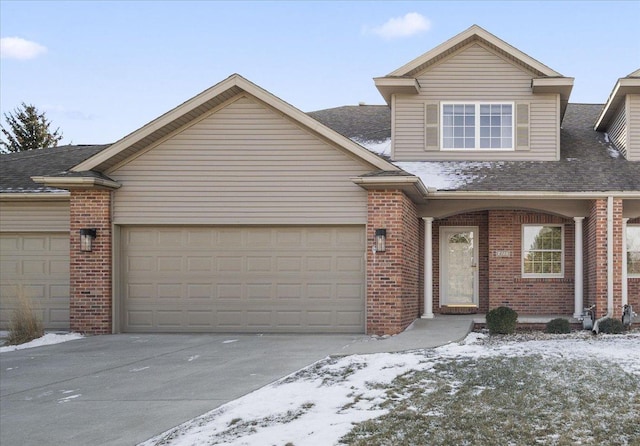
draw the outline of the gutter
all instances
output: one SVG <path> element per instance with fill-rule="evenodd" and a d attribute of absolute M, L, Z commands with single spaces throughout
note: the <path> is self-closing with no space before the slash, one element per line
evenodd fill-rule
<path fill-rule="evenodd" d="M 595 199 L 608 198 L 612 196 L 629 199 L 640 199 L 640 192 L 636 191 L 613 191 L 591 192 L 569 192 L 547 191 L 438 191 L 432 188 L 428 188 L 428 194 L 430 199 L 469 199 L 492 198 L 533 198 L 556 199 L 565 199 L 569 198 L 582 199 Z"/>

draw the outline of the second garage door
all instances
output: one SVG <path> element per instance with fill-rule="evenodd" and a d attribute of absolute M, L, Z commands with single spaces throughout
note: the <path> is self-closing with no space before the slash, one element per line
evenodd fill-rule
<path fill-rule="evenodd" d="M 123 227 L 121 233 L 121 270 L 120 277 L 122 297 L 121 327 L 126 332 L 325 332 L 364 333 L 365 227 L 355 226 L 326 227 L 236 227 L 232 228 L 172 227 Z"/>

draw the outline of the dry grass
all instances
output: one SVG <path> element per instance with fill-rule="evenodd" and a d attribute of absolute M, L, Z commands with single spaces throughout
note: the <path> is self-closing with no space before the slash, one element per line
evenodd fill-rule
<path fill-rule="evenodd" d="M 627 373 L 614 363 L 594 361 L 588 362 L 561 358 L 551 359 L 533 355 L 522 357 L 499 357 L 442 361 L 433 370 L 412 372 L 399 377 L 387 389 L 387 401 L 381 405 L 390 410 L 387 415 L 357 424 L 351 432 L 341 439 L 344 444 L 353 446 L 470 445 L 502 445 L 527 446 L 536 444 L 564 446 L 581 445 L 640 445 L 640 380 L 638 376 Z"/>
<path fill-rule="evenodd" d="M 19 293 L 17 301 L 18 305 L 12 315 L 10 322 L 8 338 L 5 345 L 17 345 L 25 343 L 44 336 L 44 330 L 42 321 L 34 314 L 30 298 L 23 293 Z"/>

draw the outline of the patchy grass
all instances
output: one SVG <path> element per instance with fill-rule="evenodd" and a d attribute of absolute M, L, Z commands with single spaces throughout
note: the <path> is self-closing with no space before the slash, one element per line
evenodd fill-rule
<path fill-rule="evenodd" d="M 593 336 L 588 331 L 558 335 L 535 332 L 503 336 L 472 333 L 461 343 L 452 343 L 439 348 L 404 352 L 327 358 L 259 390 L 200 416 L 145 442 L 145 446 L 157 445 L 190 446 L 337 445 L 368 446 L 455 445 L 556 446 L 591 445 L 640 446 L 640 332 Z"/>
<path fill-rule="evenodd" d="M 341 441 L 352 446 L 395 445 L 475 445 L 479 444 L 512 445 L 602 445 L 640 445 L 640 377 L 626 372 L 614 363 L 531 356 L 505 357 L 501 356 L 472 359 L 451 359 L 435 364 L 432 370 L 409 372 L 397 378 L 386 390 L 388 398 L 381 406 L 389 410 L 386 415 L 357 424 Z"/>

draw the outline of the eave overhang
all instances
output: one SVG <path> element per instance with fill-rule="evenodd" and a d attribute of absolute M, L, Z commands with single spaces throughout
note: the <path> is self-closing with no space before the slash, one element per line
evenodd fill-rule
<path fill-rule="evenodd" d="M 620 105 L 628 94 L 640 94 L 640 77 L 627 77 L 625 78 L 620 78 L 616 84 L 607 101 L 594 126 L 595 131 L 605 132 L 606 131 L 611 120 L 618 110 Z"/>
<path fill-rule="evenodd" d="M 350 179 L 365 190 L 401 190 L 416 203 L 420 203 L 424 201 L 428 193 L 427 189 L 419 178 L 415 176 L 361 176 Z"/>
<path fill-rule="evenodd" d="M 30 178 L 36 183 L 42 184 L 48 187 L 70 190 L 75 189 L 93 189 L 112 190 L 120 188 L 121 184 L 115 181 L 102 178 L 88 177 L 67 177 L 45 176 L 34 176 Z"/>
<path fill-rule="evenodd" d="M 533 94 L 560 94 L 561 120 L 564 115 L 569 101 L 569 99 L 574 83 L 574 78 L 568 77 L 545 77 L 541 78 L 533 78 L 531 85 Z"/>
<path fill-rule="evenodd" d="M 374 79 L 375 84 L 380 93 L 388 104 L 391 105 L 391 98 L 393 94 L 400 94 L 409 95 L 418 94 L 420 90 L 420 86 L 417 79 L 400 77 L 379 77 Z"/>
<path fill-rule="evenodd" d="M 4 192 L 0 193 L 0 201 L 68 201 L 70 196 L 69 190 L 60 190 L 59 191 L 39 192 L 19 192 L 15 193 L 11 192 Z"/>

